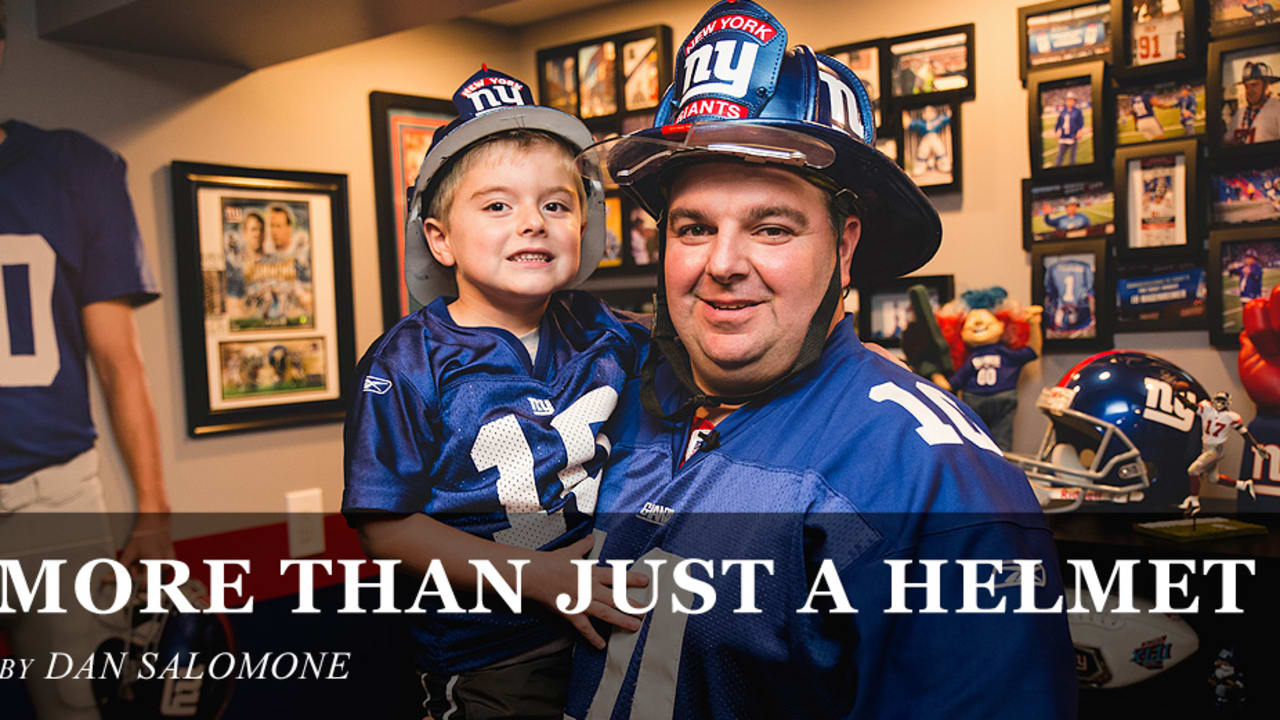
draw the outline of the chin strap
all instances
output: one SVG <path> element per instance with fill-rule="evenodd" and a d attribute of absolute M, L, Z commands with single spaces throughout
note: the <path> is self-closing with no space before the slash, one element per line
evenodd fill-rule
<path fill-rule="evenodd" d="M 840 277 L 840 262 L 838 254 L 823 300 L 811 320 L 797 357 L 788 372 L 755 392 L 732 396 L 720 396 L 707 394 L 699 388 L 693 378 L 689 356 L 676 333 L 668 312 L 663 272 L 665 248 L 665 241 L 659 245 L 659 255 L 654 327 L 651 332 L 651 349 L 641 370 L 642 386 L 641 400 L 645 411 L 653 417 L 674 422 L 683 421 L 701 407 L 734 406 L 772 395 L 784 384 L 819 359 L 829 333 L 831 319 L 842 297 Z M 656 388 L 659 353 L 666 358 L 677 380 L 691 395 L 672 413 L 664 413 Z M 665 235 L 665 222 L 659 224 L 659 235 Z"/>

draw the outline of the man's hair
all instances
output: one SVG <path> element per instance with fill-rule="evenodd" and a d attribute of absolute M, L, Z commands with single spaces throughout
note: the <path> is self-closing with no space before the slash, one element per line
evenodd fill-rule
<path fill-rule="evenodd" d="M 286 207 L 284 205 L 274 204 L 268 208 L 268 213 L 281 213 L 285 215 L 287 223 L 291 228 L 295 223 L 295 219 L 292 212 Z"/>
<path fill-rule="evenodd" d="M 559 150 L 564 167 L 576 181 L 575 186 L 584 218 L 586 213 L 586 195 L 581 176 L 574 163 L 578 151 L 559 137 L 543 131 L 526 129 L 514 129 L 487 136 L 475 142 L 449 161 L 440 171 L 427 206 L 423 209 L 422 218 L 434 218 L 447 226 L 447 216 L 451 209 L 457 191 L 467 173 L 491 152 L 502 150 L 526 152 L 539 147 L 552 147 Z"/>

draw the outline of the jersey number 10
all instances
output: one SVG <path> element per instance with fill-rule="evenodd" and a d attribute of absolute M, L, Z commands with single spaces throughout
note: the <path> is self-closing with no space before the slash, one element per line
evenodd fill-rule
<path fill-rule="evenodd" d="M 38 235 L 0 234 L 0 387 L 46 387 L 51 385 L 60 368 L 60 355 L 54 326 L 52 301 L 57 259 L 56 253 L 44 238 Z"/>

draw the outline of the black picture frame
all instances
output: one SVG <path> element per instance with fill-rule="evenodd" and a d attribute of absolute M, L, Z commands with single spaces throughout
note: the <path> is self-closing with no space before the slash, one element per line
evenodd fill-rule
<path fill-rule="evenodd" d="M 1106 239 L 1035 244 L 1031 250 L 1032 302 L 1045 308 L 1042 323 L 1045 352 L 1084 352 L 1110 349 L 1114 343 L 1113 332 L 1114 296 L 1109 269 L 1108 243 Z M 1075 282 L 1086 282 L 1088 277 L 1077 274 L 1064 274 L 1066 278 L 1079 278 L 1067 288 L 1057 288 L 1064 281 L 1055 279 L 1051 282 L 1046 279 L 1046 259 L 1063 258 L 1063 262 L 1084 262 L 1083 257 L 1091 258 L 1088 263 L 1093 282 L 1090 291 L 1093 301 L 1088 317 L 1083 319 L 1079 301 L 1068 304 L 1046 294 L 1057 295 L 1067 291 L 1073 294 L 1066 300 L 1079 299 L 1080 288 L 1075 286 Z M 1087 320 L 1090 324 L 1076 327 Z"/>
<path fill-rule="evenodd" d="M 1122 83 L 1112 93 L 1111 105 L 1114 111 L 1113 120 L 1113 141 L 1116 148 L 1174 139 L 1197 137 L 1205 137 L 1207 125 L 1207 90 L 1202 77 L 1176 76 L 1147 76 L 1134 81 Z M 1156 129 L 1134 122 L 1133 97 L 1144 92 L 1152 92 L 1154 118 L 1159 124 L 1160 137 L 1149 137 L 1148 132 Z M 1175 106 L 1180 99 L 1182 87 L 1188 87 L 1196 105 L 1196 112 L 1191 118 L 1191 132 L 1188 134 L 1181 110 Z M 1160 96 L 1164 96 L 1162 105 Z"/>
<path fill-rule="evenodd" d="M 672 79 L 673 66 L 672 31 L 668 25 L 654 25 L 624 32 L 611 34 L 537 50 L 536 55 L 539 82 L 538 91 L 539 103 L 564 110 L 583 119 L 601 122 L 617 121 L 625 115 L 656 111 Z M 584 113 L 584 89 L 581 83 L 580 50 L 612 42 L 615 53 L 612 78 L 614 93 L 611 112 L 596 112 Z M 627 81 L 623 57 L 627 44 L 649 40 L 656 40 L 656 97 L 651 105 L 640 103 L 629 103 Z M 556 96 L 547 75 L 548 61 L 560 62 L 573 57 L 575 90 L 572 100 Z"/>
<path fill-rule="evenodd" d="M 1208 317 L 1211 345 L 1224 349 L 1239 349 L 1239 334 L 1243 327 L 1238 315 L 1243 302 L 1239 283 L 1233 297 L 1228 301 L 1227 282 L 1223 271 L 1230 273 L 1232 263 L 1223 263 L 1224 254 L 1242 254 L 1252 247 L 1265 250 L 1259 257 L 1264 270 L 1260 283 L 1259 297 L 1267 297 L 1275 282 L 1268 286 L 1266 279 L 1267 269 L 1273 267 L 1280 256 L 1280 226 L 1264 226 L 1212 231 L 1209 235 L 1208 261 L 1207 265 Z M 1274 278 L 1276 270 L 1270 270 Z M 1240 282 L 1233 279 L 1232 283 Z"/>
<path fill-rule="evenodd" d="M 1268 160 L 1254 157 L 1210 158 L 1205 187 L 1207 196 L 1205 226 L 1211 230 L 1266 226 L 1280 224 L 1280 198 L 1274 197 L 1269 193 L 1280 192 L 1280 157 L 1272 157 Z"/>
<path fill-rule="evenodd" d="M 1222 68 L 1223 56 L 1271 45 L 1280 45 L 1280 25 L 1274 25 L 1261 30 L 1209 43 L 1207 59 L 1206 90 L 1207 134 L 1210 153 L 1217 157 L 1255 157 L 1264 153 L 1280 153 L 1280 137 L 1270 141 L 1241 144 L 1229 144 L 1224 140 L 1229 128 L 1224 113 L 1225 100 Z M 1273 83 L 1271 90 L 1272 98 L 1269 102 L 1280 102 L 1275 96 L 1276 88 L 1280 83 Z M 1280 67 L 1272 65 L 1273 72 L 1280 71 Z"/>
<path fill-rule="evenodd" d="M 897 162 L 927 195 L 937 195 L 963 191 L 963 164 L 961 114 L 962 104 L 955 102 L 900 107 L 895 114 L 899 122 L 899 129 L 895 139 L 897 143 Z M 937 132 L 942 138 L 943 147 L 950 150 L 948 161 L 950 180 L 946 181 L 940 175 L 949 174 L 940 170 L 942 158 L 933 153 L 929 154 L 933 164 L 933 168 L 920 169 L 916 159 L 920 156 L 915 152 L 925 136 L 916 139 L 903 115 L 925 112 L 927 107 L 945 108 L 949 114 L 947 126 Z"/>
<path fill-rule="evenodd" d="M 1263 28 L 1280 24 L 1280 5 L 1270 3 L 1273 9 L 1271 13 L 1262 15 L 1251 14 L 1235 18 L 1215 21 L 1215 5 L 1218 0 L 1208 0 L 1204 23 L 1213 39 L 1219 39 L 1239 34 L 1252 32 Z"/>
<path fill-rule="evenodd" d="M 1017 25 L 1019 56 L 1019 77 L 1025 84 L 1032 72 L 1048 70 L 1064 66 L 1093 61 L 1111 62 L 1114 57 L 1119 57 L 1118 51 L 1117 28 L 1111 27 L 1114 10 L 1111 6 L 1116 0 L 1105 2 L 1093 2 L 1077 0 L 1050 0 L 1050 1 L 1027 6 L 1019 7 L 1017 11 Z M 1092 43 L 1099 46 L 1097 52 L 1079 55 L 1070 55 L 1062 59 L 1033 64 L 1028 27 L 1029 21 L 1077 9 L 1107 5 L 1106 11 L 1098 16 L 1104 18 L 1107 26 L 1107 38 L 1098 43 Z"/>
<path fill-rule="evenodd" d="M 347 175 L 341 174 L 238 167 L 174 160 L 170 169 L 173 204 L 188 433 L 193 437 L 342 420 L 355 364 Z M 291 233 L 277 239 L 275 229 L 259 228 L 256 243 L 239 232 L 248 232 L 248 217 L 261 207 L 269 217 L 280 213 L 282 228 Z M 280 309 L 278 316 L 253 301 L 268 294 L 254 291 L 270 288 L 271 309 Z M 238 218 L 238 231 L 230 233 L 227 223 Z M 210 358 L 218 359 L 217 373 L 210 366 Z M 210 388 L 221 390 L 216 399 Z"/>
<path fill-rule="evenodd" d="M 1112 0 L 1112 15 L 1111 26 L 1117 29 L 1115 51 L 1112 63 L 1114 67 L 1113 76 L 1127 82 L 1163 74 L 1193 71 L 1201 67 L 1205 38 L 1199 0 L 1182 0 L 1181 23 L 1170 23 L 1179 29 L 1175 32 L 1183 37 L 1183 56 L 1163 61 L 1145 64 L 1134 64 L 1134 39 L 1139 29 L 1146 31 L 1136 36 L 1140 45 L 1139 51 L 1158 52 L 1162 38 L 1168 44 L 1167 35 L 1170 27 L 1163 26 L 1158 17 L 1142 23 L 1143 28 L 1135 29 L 1133 8 L 1135 0 Z M 1161 4 L 1163 0 L 1150 0 Z"/>
<path fill-rule="evenodd" d="M 913 105 L 937 105 L 962 102 L 976 98 L 975 24 L 965 24 L 888 38 L 883 41 L 884 52 L 882 56 L 888 71 L 887 84 L 883 86 L 894 102 L 900 106 Z M 926 52 L 931 41 L 956 35 L 963 35 L 965 66 L 964 74 L 965 85 L 961 87 L 920 92 L 915 92 L 915 88 L 921 77 L 909 68 L 898 68 L 901 52 Z M 912 92 L 903 92 L 903 85 L 909 83 L 913 88 Z M 904 50 L 903 46 L 913 47 L 910 51 Z"/>
<path fill-rule="evenodd" d="M 374 91 L 369 94 L 372 157 L 374 175 L 375 205 L 384 328 L 390 328 L 411 310 L 404 278 L 404 234 L 409 190 L 413 187 L 421 161 L 430 143 L 430 132 L 456 117 L 458 111 L 450 100 L 379 91 Z"/>
<path fill-rule="evenodd" d="M 875 76 L 875 94 L 872 98 L 873 114 L 877 117 L 876 128 L 878 136 L 887 122 L 887 116 L 891 111 L 887 108 L 891 103 L 891 96 L 887 91 L 890 85 L 890 77 L 887 51 L 882 37 L 877 39 L 839 45 L 821 50 L 821 53 L 832 57 L 850 67 L 863 83 L 865 89 L 867 73 L 854 68 L 841 56 L 866 50 L 874 50 L 877 61 Z"/>
<path fill-rule="evenodd" d="M 858 287 L 858 310 L 856 319 L 859 337 L 865 342 L 873 342 L 885 347 L 899 347 L 901 343 L 900 332 L 906 326 L 905 317 L 899 318 L 904 320 L 901 324 L 895 324 L 897 335 L 885 335 L 875 332 L 873 326 L 873 313 L 878 299 L 893 295 L 899 302 L 895 306 L 895 310 L 909 312 L 908 288 L 917 284 L 924 285 L 931 291 L 931 295 L 937 294 L 939 307 L 955 298 L 954 275 L 929 275 L 927 276 L 908 276 L 885 281 L 872 286 Z"/>
<path fill-rule="evenodd" d="M 1196 331 L 1206 329 L 1208 320 L 1207 301 L 1207 273 L 1204 263 L 1199 259 L 1117 262 L 1116 273 L 1116 289 L 1115 332 Z"/>
<path fill-rule="evenodd" d="M 1117 256 L 1125 260 L 1196 255 L 1202 247 L 1202 217 L 1199 189 L 1202 185 L 1201 177 L 1202 165 L 1199 161 L 1203 145 L 1198 137 L 1122 147 L 1116 151 L 1113 184 L 1116 198 Z M 1167 223 L 1153 222 L 1149 228 L 1143 228 L 1141 216 L 1129 217 L 1135 199 L 1130 196 L 1131 185 L 1130 162 L 1152 160 L 1171 156 L 1183 158 L 1183 198 L 1178 202 L 1176 168 L 1173 188 L 1164 188 L 1173 194 L 1171 209 L 1180 211 L 1184 219 L 1181 234 L 1182 243 L 1150 246 L 1149 241 L 1163 235 Z M 1179 233 L 1176 214 L 1172 231 L 1176 237 Z M 1152 237 L 1135 237 L 1135 230 L 1147 233 Z"/>
<path fill-rule="evenodd" d="M 1030 73 L 1027 78 L 1028 104 L 1027 120 L 1031 176 L 1038 180 L 1053 178 L 1085 178 L 1104 174 L 1110 166 L 1112 143 L 1113 116 L 1109 80 L 1105 62 L 1094 61 Z M 1060 166 L 1056 164 L 1045 167 L 1049 157 L 1057 152 L 1059 160 L 1063 154 L 1060 144 L 1046 151 L 1044 135 L 1046 122 L 1042 105 L 1042 93 L 1069 86 L 1070 82 L 1087 80 L 1089 84 L 1090 106 L 1085 125 L 1089 132 L 1087 137 L 1077 139 L 1078 148 L 1071 157 L 1078 160 L 1087 139 L 1092 156 L 1092 160 Z"/>
<path fill-rule="evenodd" d="M 1030 179 L 1022 179 L 1022 241 L 1024 250 L 1029 252 L 1035 244 L 1107 237 L 1114 235 L 1116 225 L 1114 212 L 1115 204 L 1114 192 L 1109 180 L 1095 179 L 1064 182 L 1040 182 Z M 1085 201 L 1078 204 L 1078 211 L 1089 219 L 1088 227 L 1057 230 L 1046 227 L 1042 230 L 1037 229 L 1035 220 L 1042 215 L 1038 211 L 1043 203 L 1060 204 L 1074 197 Z M 1101 198 L 1095 203 L 1090 201 L 1091 197 L 1105 193 L 1111 197 L 1109 201 Z M 1111 220 L 1107 223 L 1105 209 L 1108 201 L 1111 207 Z"/>

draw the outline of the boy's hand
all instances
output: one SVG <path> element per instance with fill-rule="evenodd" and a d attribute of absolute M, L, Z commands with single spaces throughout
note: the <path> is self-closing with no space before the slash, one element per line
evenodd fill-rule
<path fill-rule="evenodd" d="M 641 619 L 618 610 L 612 600 L 612 569 L 607 567 L 593 567 L 590 589 L 592 600 L 585 611 L 579 614 L 562 613 L 556 606 L 555 599 L 561 592 L 576 598 L 578 568 L 569 561 L 585 557 L 595 541 L 591 535 L 556 551 L 538 552 L 524 571 L 525 595 L 559 612 L 585 639 L 598 649 L 605 648 L 605 641 L 593 627 L 587 616 L 591 616 L 633 633 L 641 628 Z M 628 570 L 626 583 L 628 587 L 645 587 L 648 583 L 647 575 Z"/>

